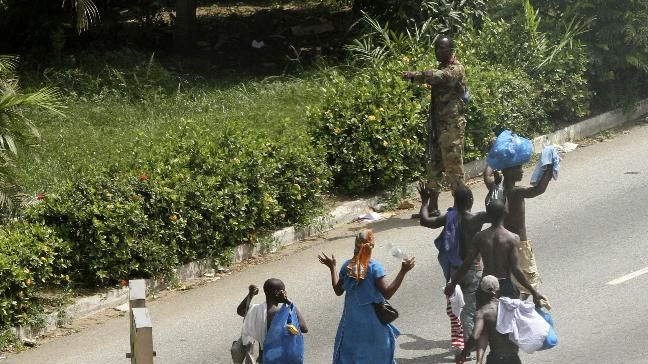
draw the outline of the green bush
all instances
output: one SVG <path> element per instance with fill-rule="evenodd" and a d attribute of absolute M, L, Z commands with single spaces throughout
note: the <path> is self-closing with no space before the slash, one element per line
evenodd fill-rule
<path fill-rule="evenodd" d="M 480 65 L 476 64 L 469 68 L 469 76 L 471 98 L 466 111 L 467 124 L 465 138 L 465 153 L 464 160 L 469 161 L 484 157 L 495 138 L 495 133 L 498 128 L 510 129 L 521 135 L 529 137 L 547 129 L 546 116 L 542 107 L 542 99 L 529 76 L 520 70 L 510 70 L 502 66 L 487 64 Z"/>
<path fill-rule="evenodd" d="M 306 221 L 321 204 L 321 192 L 327 188 L 330 176 L 321 150 L 308 144 L 308 139 L 285 144 L 253 132 L 240 123 L 230 122 L 214 128 L 201 127 L 191 122 L 183 122 L 160 143 L 151 144 L 151 159 L 140 161 L 141 169 L 128 172 L 97 169 L 93 174 L 63 185 L 31 210 L 27 218 L 31 221 L 41 221 L 55 229 L 72 247 L 70 275 L 74 283 L 86 286 L 103 286 L 112 284 L 121 279 L 164 277 L 180 264 L 198 259 L 218 257 L 228 248 L 244 243 L 255 243 L 258 236 L 275 228 Z"/>
<path fill-rule="evenodd" d="M 538 20 L 519 17 L 514 22 L 496 21 L 485 18 L 480 30 L 473 29 L 460 35 L 456 41 L 458 48 L 458 56 L 465 62 L 470 74 L 471 85 L 476 83 L 475 76 L 479 77 L 479 69 L 474 71 L 469 68 L 474 65 L 490 65 L 511 70 L 515 72 L 525 72 L 526 78 L 533 83 L 533 87 L 543 100 L 536 105 L 542 112 L 538 116 L 544 118 L 543 123 L 549 128 L 557 122 L 570 121 L 585 116 L 589 111 L 589 101 L 591 97 L 591 90 L 586 78 L 587 66 L 587 56 L 584 46 L 576 40 L 572 40 L 570 44 L 559 47 L 561 40 L 558 36 L 551 36 L 536 29 L 534 24 L 528 24 Z"/>
<path fill-rule="evenodd" d="M 17 325 L 29 324 L 33 316 L 40 308 L 40 304 L 37 294 L 40 288 L 44 287 L 67 284 L 68 279 L 67 272 L 71 267 L 71 263 L 68 259 L 71 251 L 69 244 L 58 237 L 54 230 L 41 224 L 22 222 L 16 222 L 5 226 L 0 231 L 0 328 Z"/>
<path fill-rule="evenodd" d="M 60 237 L 70 242 L 73 252 L 70 256 L 71 267 L 69 273 L 75 283 L 91 286 L 100 286 L 113 283 L 120 279 L 145 278 L 167 274 L 176 267 L 175 250 L 173 245 L 164 245 L 152 236 L 148 218 L 142 207 L 142 197 L 133 189 L 137 176 L 118 176 L 110 177 L 110 173 L 99 173 L 94 176 L 88 176 L 64 187 L 57 193 L 50 194 L 39 204 L 30 211 L 29 220 L 41 221 L 57 230 Z"/>
<path fill-rule="evenodd" d="M 318 122 L 313 131 L 313 142 L 321 144 L 326 149 L 328 163 L 332 169 L 335 188 L 344 193 L 358 193 L 397 186 L 420 175 L 423 169 L 423 157 L 425 142 L 425 116 L 427 112 L 426 90 L 401 79 L 400 74 L 409 60 L 388 62 L 371 67 L 349 78 L 334 72 L 324 87 L 324 104 L 321 108 L 313 109 L 310 114 Z"/>
<path fill-rule="evenodd" d="M 305 137 L 291 141 L 267 137 L 240 122 L 227 122 L 217 128 L 201 127 L 188 122 L 178 126 L 178 130 L 170 134 L 168 143 L 158 143 L 154 159 L 148 163 L 148 168 L 155 177 L 163 181 L 167 190 L 177 191 L 178 196 L 174 199 L 175 208 L 186 223 L 184 236 L 189 246 L 180 253 L 183 261 L 216 255 L 224 249 L 248 242 L 253 242 L 257 234 L 279 227 L 305 221 L 312 216 L 321 204 L 321 193 L 327 189 L 330 177 L 321 149 L 309 144 Z"/>

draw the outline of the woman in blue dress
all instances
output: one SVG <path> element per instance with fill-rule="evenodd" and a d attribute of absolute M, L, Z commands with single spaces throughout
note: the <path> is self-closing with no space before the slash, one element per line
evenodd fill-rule
<path fill-rule="evenodd" d="M 401 270 L 391 284 L 386 281 L 383 266 L 377 261 L 370 258 L 374 244 L 373 231 L 365 230 L 356 235 L 354 254 L 353 258 L 344 262 L 338 276 L 336 272 L 336 261 L 334 256 L 328 257 L 323 253 L 318 257 L 321 263 L 327 266 L 330 270 L 333 289 L 337 297 L 346 292 L 344 308 L 336 336 L 333 357 L 333 364 L 395 364 L 394 357 L 396 345 L 396 338 L 400 333 L 396 327 L 390 324 L 385 325 L 379 320 L 372 303 L 379 303 L 391 298 L 399 288 L 407 272 L 415 266 L 415 258 L 407 259 L 402 262 Z"/>

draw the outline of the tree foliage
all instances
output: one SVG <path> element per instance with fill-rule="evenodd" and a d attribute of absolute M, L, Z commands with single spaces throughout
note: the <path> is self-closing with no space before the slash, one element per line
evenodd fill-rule
<path fill-rule="evenodd" d="M 32 145 L 40 136 L 36 127 L 28 117 L 27 112 L 36 109 L 43 109 L 52 113 L 62 115 L 63 106 L 59 92 L 55 88 L 46 87 L 33 92 L 24 93 L 20 90 L 16 73 L 16 68 L 18 64 L 18 57 L 14 56 L 0 55 L 0 210 L 11 212 L 19 206 L 22 197 L 17 186 L 13 183 L 11 169 L 12 157 L 18 154 L 19 146 Z"/>
<path fill-rule="evenodd" d="M 543 18 L 550 20 L 545 23 L 545 29 L 560 29 L 565 20 L 575 16 L 592 20 L 590 30 L 578 36 L 586 44 L 589 56 L 590 77 L 601 98 L 613 104 L 626 103 L 646 96 L 645 83 L 648 79 L 648 1 L 642 0 L 590 0 L 578 1 L 556 0 L 533 1 L 541 7 Z"/>
<path fill-rule="evenodd" d="M 486 0 L 441 0 L 427 1 L 405 0 L 354 0 L 353 5 L 355 12 L 363 12 L 382 23 L 390 23 L 393 29 L 404 31 L 421 25 L 426 22 L 430 23 L 429 28 L 435 34 L 455 34 L 466 28 L 469 23 L 474 22 L 479 23 L 486 14 Z"/>

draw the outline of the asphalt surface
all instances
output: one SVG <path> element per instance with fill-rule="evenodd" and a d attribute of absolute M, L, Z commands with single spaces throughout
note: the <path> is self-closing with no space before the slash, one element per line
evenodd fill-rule
<path fill-rule="evenodd" d="M 607 285 L 610 281 L 648 267 L 648 247 L 645 236 L 648 229 L 648 126 L 641 126 L 606 142 L 579 149 L 567 155 L 563 161 L 559 179 L 551 183 L 546 193 L 527 203 L 528 234 L 533 243 L 543 283 L 541 289 L 552 301 L 552 311 L 560 341 L 555 349 L 522 356 L 523 363 L 618 363 L 631 364 L 648 363 L 647 341 L 645 331 L 648 326 L 648 273 L 616 285 Z M 331 288 L 327 269 L 318 263 L 316 256 L 320 251 L 335 254 L 339 263 L 353 254 L 352 234 L 361 224 L 350 224 L 334 230 L 318 241 L 302 243 L 275 254 L 275 261 L 250 267 L 207 285 L 159 300 L 151 305 L 157 364 L 197 363 L 230 363 L 229 346 L 239 333 L 241 322 L 234 311 L 251 282 L 260 286 L 267 277 L 278 277 L 285 281 L 289 296 L 303 311 L 311 331 L 306 337 L 306 364 L 331 363 L 333 342 L 344 298 L 335 296 Z M 389 279 L 394 278 L 400 263 L 381 246 L 391 242 L 417 258 L 417 265 L 391 301 L 402 315 L 395 323 L 404 334 L 398 340 L 397 358 L 400 364 L 451 363 L 448 320 L 445 314 L 445 299 L 441 291 L 443 277 L 437 264 L 433 240 L 439 232 L 423 228 L 409 218 L 410 210 L 390 219 L 369 225 L 377 232 L 377 247 L 373 256 L 383 262 Z M 101 364 L 128 363 L 124 355 L 128 348 L 128 322 L 123 316 L 0 361 L 0 363 Z M 473 187 L 476 202 L 475 211 L 481 210 L 486 188 L 478 184 Z M 450 205 L 449 194 L 443 194 L 441 202 L 445 207 Z M 261 302 L 261 294 L 254 301 Z"/>

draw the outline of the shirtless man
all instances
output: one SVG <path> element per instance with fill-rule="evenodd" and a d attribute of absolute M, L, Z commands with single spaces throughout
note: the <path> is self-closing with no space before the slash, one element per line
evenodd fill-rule
<path fill-rule="evenodd" d="M 466 252 L 471 251 L 474 237 L 490 219 L 485 211 L 472 213 L 473 199 L 472 191 L 466 185 L 460 185 L 453 191 L 454 199 L 454 207 L 458 213 L 458 228 L 460 247 L 459 253 L 461 262 L 451 270 L 451 274 L 455 272 L 466 258 Z M 464 296 L 465 305 L 461 313 L 461 321 L 465 338 L 468 338 L 461 355 L 468 358 L 476 343 L 472 338 L 474 323 L 474 316 L 477 306 L 476 292 L 483 272 L 478 257 L 472 261 L 464 278 L 459 282 Z M 435 229 L 445 226 L 447 213 L 436 217 L 429 217 L 428 207 L 432 193 L 423 183 L 419 183 L 418 190 L 422 200 L 420 212 L 420 225 L 428 228 Z"/>
<path fill-rule="evenodd" d="M 522 166 L 518 166 L 507 168 L 502 170 L 503 178 L 503 187 L 508 209 L 508 213 L 504 221 L 504 227 L 511 232 L 518 235 L 520 239 L 520 252 L 519 261 L 523 272 L 527 279 L 533 287 L 537 289 L 541 281 L 537 268 L 534 254 L 531 243 L 528 239 L 526 230 L 525 199 L 536 197 L 544 193 L 553 175 L 553 170 L 552 165 L 547 165 L 537 185 L 533 186 L 517 186 L 516 183 L 521 181 L 523 177 L 523 170 Z M 487 166 L 484 172 L 484 180 L 487 186 L 491 189 L 497 177 L 492 169 Z M 529 291 L 524 291 L 522 297 L 524 299 L 528 298 Z M 518 281 L 518 288 L 524 290 Z"/>
<path fill-rule="evenodd" d="M 498 302 L 499 281 L 496 277 L 488 275 L 483 278 L 480 287 L 482 294 L 487 296 L 488 302 L 483 305 L 478 311 L 476 315 L 475 328 L 473 334 L 473 338 L 479 342 L 477 352 L 477 359 L 476 364 L 484 364 L 484 355 L 486 347 L 490 344 L 490 351 L 486 364 L 522 364 L 518 355 L 518 348 L 509 338 L 509 334 L 501 334 L 496 330 L 499 301 Z"/>
<path fill-rule="evenodd" d="M 280 304 L 290 304 L 284 284 L 280 279 L 272 278 L 265 281 L 263 288 L 266 298 L 265 304 L 257 304 L 250 306 L 251 299 L 259 292 L 258 288 L 254 285 L 250 285 L 248 294 L 242 301 L 237 308 L 237 314 L 245 318 L 243 326 L 243 334 L 253 339 L 259 343 L 260 351 L 258 363 L 262 364 L 263 353 L 262 351 L 265 338 L 265 334 L 270 327 L 275 314 L 279 311 Z M 297 315 L 300 327 L 302 333 L 308 333 L 308 328 L 300 310 L 296 308 Z M 262 310 L 266 310 L 265 315 L 265 322 L 260 322 L 264 317 Z M 243 344 L 247 346 L 250 344 L 244 337 Z M 249 322 L 249 320 L 258 320 L 258 322 Z"/>
<path fill-rule="evenodd" d="M 506 216 L 506 206 L 502 200 L 494 200 L 487 207 L 487 212 L 492 222 L 491 227 L 480 232 L 475 235 L 472 249 L 468 252 L 463 264 L 445 288 L 445 293 L 449 296 L 454 292 L 456 284 L 463 279 L 472 261 L 481 255 L 483 263 L 483 275 L 493 275 L 499 279 L 500 287 L 500 295 L 515 299 L 519 298 L 519 292 L 511 279 L 511 275 L 515 277 L 519 283 L 531 293 L 535 304 L 539 306 L 541 301 L 546 298 L 537 291 L 529 282 L 520 268 L 518 258 L 520 243 L 519 237 L 507 230 L 504 226 L 504 220 Z"/>

